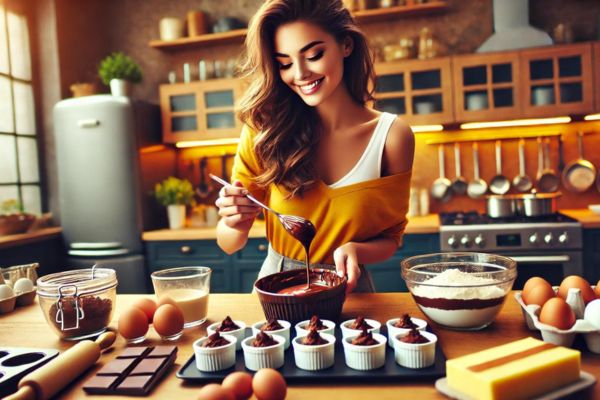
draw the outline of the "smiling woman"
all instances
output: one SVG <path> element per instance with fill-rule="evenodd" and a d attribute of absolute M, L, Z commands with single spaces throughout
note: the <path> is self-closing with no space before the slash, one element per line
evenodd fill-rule
<path fill-rule="evenodd" d="M 245 123 L 233 168 L 234 185 L 225 187 L 216 202 L 222 218 L 217 229 L 218 244 L 229 254 L 245 246 L 249 230 L 260 209 L 244 196 L 249 193 L 280 213 L 300 216 L 311 221 L 317 230 L 309 252 L 313 267 L 331 268 L 348 277 L 348 290 L 375 291 L 364 265 L 385 260 L 393 254 L 400 243 L 405 227 L 409 187 L 414 149 L 414 137 L 408 125 L 394 115 L 375 111 L 367 107 L 373 85 L 373 70 L 371 54 L 365 36 L 357 27 L 349 12 L 340 0 L 270 0 L 265 2 L 252 19 L 246 40 L 247 58 L 244 67 L 250 86 L 241 100 L 239 117 Z M 304 251 L 301 244 L 287 234 L 272 215 L 265 215 L 270 248 L 259 277 L 285 270 L 302 267 Z"/>

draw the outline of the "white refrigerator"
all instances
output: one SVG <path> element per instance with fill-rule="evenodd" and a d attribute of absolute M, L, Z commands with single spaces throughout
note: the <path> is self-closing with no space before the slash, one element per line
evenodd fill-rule
<path fill-rule="evenodd" d="M 58 175 L 60 219 L 67 250 L 67 268 L 88 268 L 95 264 L 116 270 L 119 283 L 118 288 L 119 293 L 147 293 L 149 278 L 143 254 L 141 196 L 141 179 L 138 155 L 138 145 L 139 135 L 157 128 L 147 125 L 156 123 L 159 112 L 157 105 L 133 101 L 126 97 L 106 95 L 97 95 L 63 100 L 54 106 L 54 129 Z"/>

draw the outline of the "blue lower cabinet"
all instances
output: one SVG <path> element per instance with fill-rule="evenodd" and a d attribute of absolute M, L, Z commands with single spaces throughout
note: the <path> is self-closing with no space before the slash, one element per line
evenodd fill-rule
<path fill-rule="evenodd" d="M 403 244 L 390 259 L 380 263 L 372 264 L 368 265 L 367 268 L 373 279 L 375 286 L 377 292 L 404 292 L 408 291 L 406 284 L 401 275 L 401 261 L 405 258 L 416 255 L 440 252 L 439 234 L 410 234 L 404 236 Z"/>
<path fill-rule="evenodd" d="M 254 284 L 264 260 L 267 255 L 268 243 L 267 239 L 249 239 L 245 247 L 233 255 L 233 282 L 234 292 L 241 293 L 250 293 L 253 289 Z"/>
<path fill-rule="evenodd" d="M 146 249 L 149 268 L 150 272 L 171 267 L 195 265 L 207 266 L 213 269 L 211 280 L 211 293 L 247 293 L 251 292 L 259 271 L 267 254 L 268 242 L 265 238 L 249 239 L 244 248 L 232 255 L 228 255 L 219 248 L 215 240 L 165 241 L 152 241 L 146 242 Z M 384 262 L 370 265 L 366 268 L 371 272 L 377 292 L 397 292 L 408 291 L 400 273 L 400 261 L 409 256 L 430 253 L 439 251 L 439 234 L 411 234 L 404 237 L 404 245 L 396 252 L 392 258 Z M 148 287 L 152 288 L 151 282 Z"/>
<path fill-rule="evenodd" d="M 600 279 L 600 229 L 583 229 L 583 261 L 584 277 L 594 286 Z"/>

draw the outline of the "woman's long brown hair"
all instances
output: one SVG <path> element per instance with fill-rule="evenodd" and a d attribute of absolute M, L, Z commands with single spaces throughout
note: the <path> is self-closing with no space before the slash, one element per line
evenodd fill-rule
<path fill-rule="evenodd" d="M 321 132 L 321 125 L 314 107 L 309 106 L 281 80 L 278 64 L 274 56 L 274 36 L 278 27 L 289 22 L 302 20 L 316 25 L 330 34 L 340 43 L 348 36 L 353 40 L 353 52 L 344 59 L 344 72 L 343 81 L 353 99 L 360 105 L 372 98 L 373 64 L 366 37 L 358 28 L 341 0 L 267 0 L 251 20 L 246 40 L 246 59 L 243 67 L 244 77 L 251 83 L 240 101 L 238 118 L 258 132 L 254 147 L 262 172 L 255 180 L 259 186 L 266 187 L 272 184 L 281 185 L 292 196 L 301 195 L 319 179 L 314 165 Z"/>

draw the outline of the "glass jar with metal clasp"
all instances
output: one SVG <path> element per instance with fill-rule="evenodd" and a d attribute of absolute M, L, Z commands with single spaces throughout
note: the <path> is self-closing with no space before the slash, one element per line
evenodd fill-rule
<path fill-rule="evenodd" d="M 38 293 L 40 305 L 45 318 L 51 328 L 61 339 L 70 340 L 78 340 L 96 336 L 106 330 L 111 320 L 116 304 L 116 296 L 117 278 L 116 273 L 113 269 L 105 268 L 99 268 L 95 266 L 90 269 L 82 269 L 66 271 L 47 275 L 37 280 Z"/>

